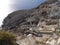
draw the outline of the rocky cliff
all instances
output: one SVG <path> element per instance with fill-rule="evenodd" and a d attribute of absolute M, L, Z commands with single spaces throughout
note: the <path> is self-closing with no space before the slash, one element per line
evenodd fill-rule
<path fill-rule="evenodd" d="M 2 27 L 5 31 L 6 30 L 18 32 L 24 33 L 28 32 L 29 33 L 33 33 L 35 31 L 36 32 L 36 30 L 38 30 L 45 30 L 43 29 L 48 30 L 50 30 L 55 29 L 57 25 L 55 24 L 59 23 L 57 21 L 57 14 L 58 16 L 59 21 L 60 19 L 60 14 L 59 16 L 60 12 L 60 1 L 58 0 L 48 0 L 38 6 L 32 9 L 27 10 L 23 10 L 17 11 L 11 13 L 4 19 Z M 34 31 L 30 32 L 31 31 L 31 28 L 35 28 L 37 29 L 32 29 Z M 52 28 L 51 29 L 51 27 L 52 27 Z M 39 31 L 37 31 L 37 32 L 38 32 Z"/>
<path fill-rule="evenodd" d="M 38 6 L 32 9 L 26 10 L 22 10 L 13 12 L 8 15 L 3 21 L 2 29 L 6 31 L 15 32 L 13 33 L 18 34 L 17 37 L 17 42 L 15 42 L 19 45 L 60 45 L 60 0 L 48 0 Z"/>

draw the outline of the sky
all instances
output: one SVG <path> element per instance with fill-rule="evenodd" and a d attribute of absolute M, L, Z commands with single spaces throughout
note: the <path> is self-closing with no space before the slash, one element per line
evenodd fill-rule
<path fill-rule="evenodd" d="M 43 2 L 47 0 L 0 0 L 0 27 L 2 24 L 4 23 L 2 23 L 5 17 L 10 13 L 14 11 L 26 9 L 30 9 L 35 7 L 42 3 Z"/>

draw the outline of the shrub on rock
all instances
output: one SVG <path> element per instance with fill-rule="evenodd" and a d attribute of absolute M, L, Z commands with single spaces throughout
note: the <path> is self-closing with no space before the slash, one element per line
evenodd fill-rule
<path fill-rule="evenodd" d="M 11 33 L 3 31 L 0 31 L 0 45 L 16 45 L 16 39 L 15 35 L 14 35 Z"/>

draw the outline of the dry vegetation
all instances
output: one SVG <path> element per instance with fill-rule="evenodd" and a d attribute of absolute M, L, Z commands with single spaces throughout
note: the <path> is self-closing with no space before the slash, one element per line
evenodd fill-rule
<path fill-rule="evenodd" d="M 16 45 L 16 39 L 15 35 L 14 35 L 11 33 L 3 31 L 0 31 L 0 45 Z"/>

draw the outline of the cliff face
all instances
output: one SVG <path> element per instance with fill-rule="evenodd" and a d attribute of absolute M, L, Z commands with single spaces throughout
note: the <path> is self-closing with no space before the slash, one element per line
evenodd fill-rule
<path fill-rule="evenodd" d="M 55 15 L 58 15 L 59 17 L 58 18 L 60 19 L 60 15 L 59 15 L 60 11 L 60 1 L 56 0 L 48 0 L 46 1 L 40 5 L 35 8 L 28 10 L 24 10 L 16 11 L 10 14 L 4 19 L 2 27 L 4 30 L 16 31 L 17 32 L 22 32 L 22 33 L 28 30 L 32 27 L 39 27 L 40 25 L 41 28 L 45 28 L 46 25 L 47 27 L 50 26 L 50 28 L 52 24 L 52 26 L 57 24 L 58 23 L 56 18 L 57 16 Z M 45 23 L 44 24 L 44 22 L 45 22 Z M 44 27 L 44 25 L 45 25 L 45 26 Z M 54 28 L 55 28 L 55 27 L 54 26 Z"/>
<path fill-rule="evenodd" d="M 22 10 L 13 12 L 6 17 L 3 22 L 2 29 L 4 29 L 6 31 L 11 31 L 15 33 L 15 34 L 19 34 L 17 36 L 17 42 L 15 42 L 19 45 L 60 45 L 60 35 L 59 37 L 60 33 L 57 33 L 58 30 L 59 32 L 60 28 L 57 26 L 60 26 L 60 1 L 58 0 L 48 0 L 46 1 L 35 8 L 28 10 Z M 56 30 L 57 28 L 57 32 Z"/>

